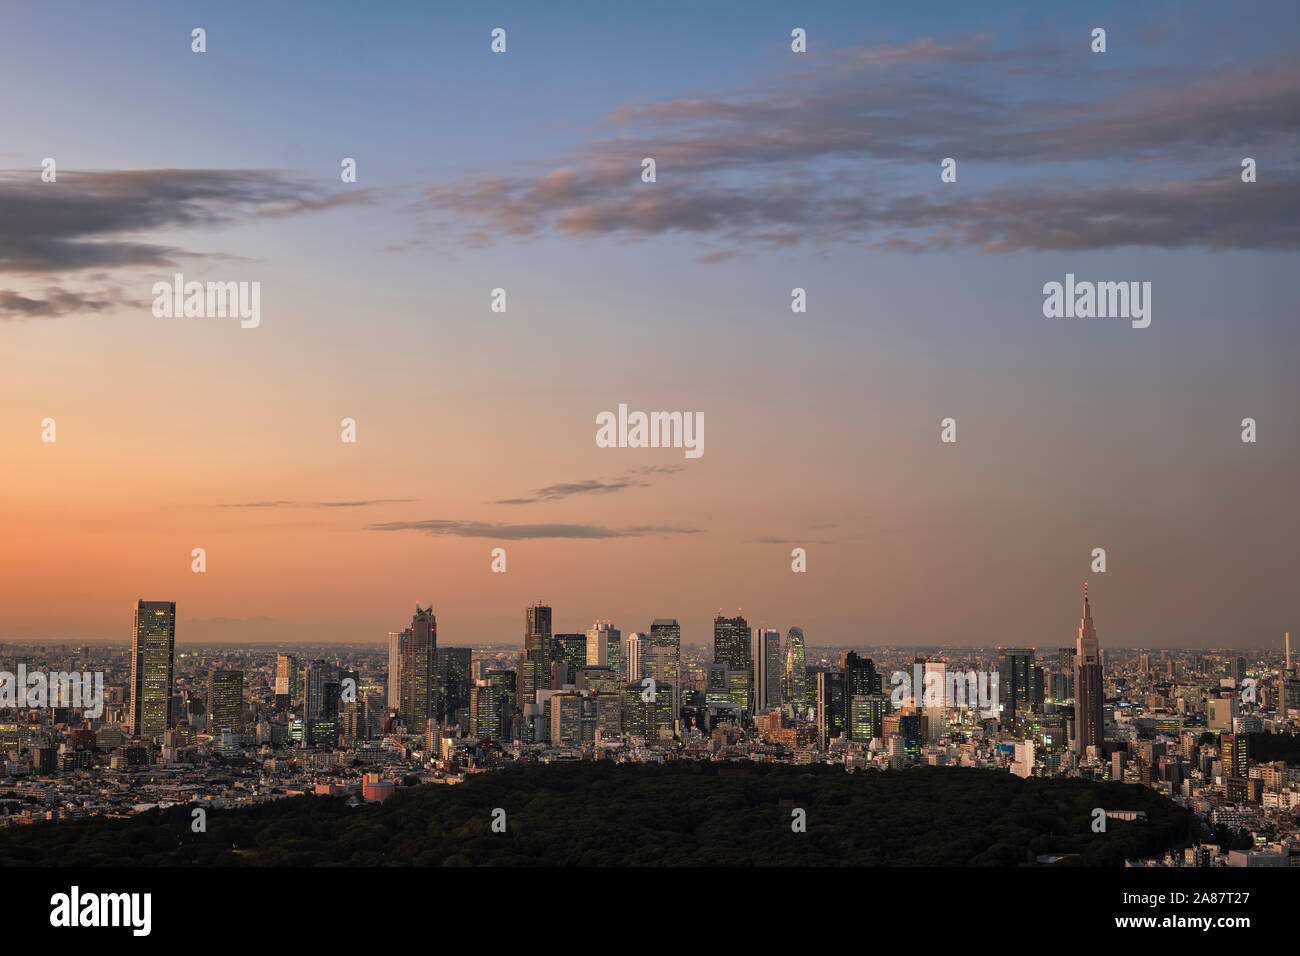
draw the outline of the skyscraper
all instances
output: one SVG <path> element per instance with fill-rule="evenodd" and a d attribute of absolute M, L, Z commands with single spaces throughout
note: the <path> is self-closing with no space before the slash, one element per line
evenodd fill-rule
<path fill-rule="evenodd" d="M 155 602 L 140 600 L 136 609 L 131 661 L 129 726 L 132 734 L 145 738 L 160 736 L 170 726 L 170 705 L 173 691 L 176 602 Z"/>
<path fill-rule="evenodd" d="M 529 652 L 538 651 L 548 653 L 551 645 L 552 625 L 552 607 L 539 603 L 526 609 L 525 650 Z"/>
<path fill-rule="evenodd" d="M 238 734 L 242 731 L 243 717 L 242 704 L 243 672 L 238 670 L 215 670 L 210 674 L 208 697 L 208 733 L 218 735 L 226 729 Z"/>
<path fill-rule="evenodd" d="M 828 747 L 830 742 L 843 734 L 846 728 L 846 714 L 844 704 L 844 673 L 829 671 L 821 671 L 816 674 L 817 712 L 817 723 L 820 746 L 824 749 Z"/>
<path fill-rule="evenodd" d="M 728 618 L 719 614 L 714 621 L 714 662 L 725 664 L 728 670 L 742 671 L 748 675 L 749 688 L 746 692 L 746 711 L 753 713 L 753 664 L 750 642 L 749 626 L 743 616 Z"/>
<path fill-rule="evenodd" d="M 537 689 L 544 689 L 549 685 L 550 665 L 552 657 L 552 608 L 539 602 L 525 609 L 525 642 L 516 667 L 516 685 L 514 697 L 520 704 L 533 702 Z"/>
<path fill-rule="evenodd" d="M 1061 686 L 1059 692 L 1055 695 L 1059 698 L 1074 699 L 1074 690 L 1077 652 L 1075 647 L 1065 647 L 1058 650 L 1058 666 L 1061 676 Z"/>
<path fill-rule="evenodd" d="M 648 646 L 644 653 L 644 665 L 649 672 L 643 676 L 652 676 L 657 682 L 670 684 L 674 690 L 671 707 L 672 719 L 676 721 L 678 714 L 676 707 L 680 700 L 681 642 L 681 626 L 676 619 L 656 618 L 652 621 Z"/>
<path fill-rule="evenodd" d="M 339 686 L 338 667 L 322 659 L 316 659 L 309 662 L 302 670 L 303 719 L 311 721 L 327 720 L 337 716 L 337 690 Z M 330 687 L 336 690 L 332 701 Z"/>
<path fill-rule="evenodd" d="M 807 695 L 807 678 L 804 633 L 800 627 L 792 627 L 788 630 L 785 669 L 785 684 L 786 700 L 793 704 L 797 717 L 802 715 L 806 706 Z"/>
<path fill-rule="evenodd" d="M 759 627 L 754 629 L 754 645 L 756 712 L 761 712 L 770 708 L 779 707 L 782 701 L 781 686 L 782 681 L 781 646 L 780 634 L 777 630 Z"/>
<path fill-rule="evenodd" d="M 563 661 L 565 672 L 563 683 L 572 683 L 576 678 L 577 671 L 586 665 L 587 638 L 585 633 L 560 633 L 552 636 L 552 661 Z"/>
<path fill-rule="evenodd" d="M 641 664 L 643 656 L 643 645 L 648 646 L 648 636 L 639 632 L 634 632 L 627 637 L 624 643 L 624 657 L 626 661 L 626 677 L 628 682 L 635 682 L 640 680 Z"/>
<path fill-rule="evenodd" d="M 399 709 L 408 729 L 426 730 L 428 718 L 437 717 L 436 618 L 431 609 L 421 609 L 418 604 L 404 642 L 401 661 L 401 692 Z"/>
<path fill-rule="evenodd" d="M 587 633 L 587 641 L 586 666 L 611 667 L 616 678 L 619 674 L 621 665 L 621 631 L 613 626 L 610 621 L 596 621 Z"/>
<path fill-rule="evenodd" d="M 1017 717 L 1026 715 L 1032 708 L 1035 700 L 1034 680 L 1035 648 L 1000 648 L 998 684 L 999 696 L 999 725 L 1003 728 L 1015 728 Z"/>
<path fill-rule="evenodd" d="M 291 704 L 297 698 L 298 690 L 298 661 L 293 655 L 277 655 L 275 686 L 275 696 L 285 698 L 285 704 Z"/>
<path fill-rule="evenodd" d="M 472 652 L 470 648 L 438 647 L 436 652 L 439 692 L 448 719 L 453 720 L 457 718 L 457 713 L 469 707 L 471 686 Z"/>
<path fill-rule="evenodd" d="M 388 653 L 387 698 L 388 706 L 400 710 L 401 690 L 401 667 L 402 653 L 407 631 L 388 632 Z"/>
<path fill-rule="evenodd" d="M 1102 667 L 1100 660 L 1098 639 L 1092 619 L 1087 587 L 1085 582 L 1083 614 L 1076 645 L 1075 716 L 1075 752 L 1082 755 L 1089 746 L 1101 747 L 1104 733 L 1102 687 Z"/>

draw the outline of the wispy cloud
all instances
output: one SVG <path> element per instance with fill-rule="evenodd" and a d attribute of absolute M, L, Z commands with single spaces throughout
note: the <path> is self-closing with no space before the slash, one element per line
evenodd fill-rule
<path fill-rule="evenodd" d="M 388 531 L 415 531 L 431 535 L 509 540 L 550 539 L 602 539 L 674 534 L 698 534 L 701 530 L 661 525 L 645 525 L 619 529 L 587 524 L 507 524 L 487 522 L 430 519 L 421 521 L 402 521 L 370 524 L 367 530 Z"/>
<path fill-rule="evenodd" d="M 494 504 L 518 505 L 560 500 L 578 495 L 593 494 L 609 494 L 632 488 L 651 487 L 653 483 L 639 476 L 676 473 L 681 470 L 681 466 L 646 466 L 632 471 L 623 477 L 612 479 L 588 479 L 554 484 L 534 490 L 527 497 L 499 499 Z"/>
<path fill-rule="evenodd" d="M 217 504 L 221 508 L 269 508 L 292 507 L 321 508 L 344 508 L 365 507 L 393 503 L 410 503 L 419 499 L 403 498 L 393 498 L 391 499 L 369 499 L 345 501 L 315 502 L 298 502 L 291 500 L 274 500 Z"/>
<path fill-rule="evenodd" d="M 60 315 L 102 311 L 110 308 L 122 301 L 120 291 L 115 289 L 91 293 L 73 292 L 57 286 L 49 286 L 39 298 L 9 290 L 0 290 L 0 318 L 25 318 L 52 317 Z"/>
<path fill-rule="evenodd" d="M 476 239 L 543 235 L 646 237 L 678 233 L 720 241 L 728 247 L 701 255 L 700 262 L 722 262 L 740 248 L 863 240 L 901 251 L 969 245 L 986 252 L 1130 246 L 1277 249 L 1296 248 L 1300 174 L 1291 160 L 1274 162 L 1266 180 L 1243 189 L 1236 168 L 1223 169 L 1224 158 L 1249 149 L 1258 154 L 1293 157 L 1300 142 L 1300 63 L 1270 62 L 1215 70 L 1192 65 L 1178 69 L 1112 70 L 1085 83 L 1078 60 L 1050 49 L 998 50 L 979 37 L 948 42 L 922 38 L 902 46 L 838 52 L 820 68 L 753 89 L 624 105 L 605 118 L 611 132 L 534 174 L 482 173 L 426 190 L 422 207 L 459 224 Z M 1020 172 L 1016 188 L 952 187 L 938 200 L 938 162 L 949 155 L 963 163 L 1014 164 Z M 1149 182 L 1116 189 L 1068 183 L 1063 166 L 1150 163 Z M 918 163 L 933 171 L 934 192 L 907 196 L 881 180 L 915 170 Z M 641 156 L 655 157 L 660 181 L 650 186 L 638 181 Z M 1037 81 L 1023 83 L 1030 60 Z"/>

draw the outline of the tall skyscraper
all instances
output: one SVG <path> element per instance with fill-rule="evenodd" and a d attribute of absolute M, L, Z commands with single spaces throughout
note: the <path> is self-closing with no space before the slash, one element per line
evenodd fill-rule
<path fill-rule="evenodd" d="M 624 658 L 626 662 L 626 677 L 629 682 L 639 681 L 641 674 L 641 666 L 643 655 L 643 645 L 648 646 L 648 636 L 639 632 L 633 632 L 626 639 L 624 643 Z"/>
<path fill-rule="evenodd" d="M 657 682 L 670 684 L 674 689 L 674 707 L 680 700 L 681 666 L 681 627 L 677 619 L 665 618 L 655 618 L 651 625 L 648 647 L 645 653 L 645 659 L 655 661 L 654 670 L 649 676 L 653 676 Z M 675 708 L 672 713 L 673 721 L 678 717 Z"/>
<path fill-rule="evenodd" d="M 754 629 L 754 645 L 756 712 L 761 712 L 770 708 L 779 707 L 782 701 L 781 686 L 782 680 L 781 651 L 781 640 L 779 631 L 760 627 Z"/>
<path fill-rule="evenodd" d="M 297 659 L 291 655 L 277 655 L 275 686 L 275 696 L 285 698 L 287 703 L 291 704 L 298 697 L 298 673 L 299 667 Z"/>
<path fill-rule="evenodd" d="M 725 664 L 728 670 L 742 671 L 747 674 L 750 686 L 746 694 L 746 711 L 753 713 L 753 663 L 750 642 L 750 633 L 748 624 L 744 617 L 739 615 L 733 618 L 724 617 L 720 614 L 714 619 L 714 662 Z"/>
<path fill-rule="evenodd" d="M 338 667 L 322 659 L 311 660 L 303 669 L 301 678 L 303 705 L 303 719 L 311 721 L 327 720 L 337 716 L 337 690 L 339 686 Z M 336 688 L 335 698 L 331 700 L 330 687 Z"/>
<path fill-rule="evenodd" d="M 418 604 L 404 642 L 401 661 L 401 690 L 399 710 L 408 729 L 425 730 L 430 717 L 437 717 L 437 693 L 436 618 L 431 609 L 421 609 Z"/>
<path fill-rule="evenodd" d="M 619 675 L 621 664 L 621 631 L 613 626 L 610 621 L 596 621 L 587 633 L 587 641 L 586 666 L 610 667 L 616 677 Z"/>
<path fill-rule="evenodd" d="M 587 642 L 587 637 L 585 633 L 562 633 L 553 635 L 552 642 L 552 661 L 563 661 L 565 672 L 563 683 L 573 683 L 576 678 L 577 671 L 586 666 Z"/>
<path fill-rule="evenodd" d="M 210 674 L 208 694 L 208 732 L 217 736 L 223 731 L 228 730 L 237 734 L 242 731 L 243 717 L 243 672 L 238 670 L 215 670 Z"/>
<path fill-rule="evenodd" d="M 1075 752 L 1083 755 L 1089 746 L 1101 747 L 1104 735 L 1102 666 L 1100 661 L 1099 644 L 1091 613 L 1087 587 L 1085 582 L 1083 614 L 1076 645 L 1075 716 Z"/>
<path fill-rule="evenodd" d="M 787 636 L 787 646 L 785 666 L 785 699 L 793 705 L 797 716 L 802 716 L 806 706 L 807 694 L 807 678 L 804 633 L 800 627 L 790 627 Z"/>
<path fill-rule="evenodd" d="M 533 702 L 537 690 L 548 688 L 553 645 L 552 632 L 552 608 L 539 602 L 525 610 L 525 642 L 516 666 L 516 686 L 513 698 L 521 705 Z"/>
<path fill-rule="evenodd" d="M 176 602 L 157 602 L 140 600 L 136 608 L 131 661 L 129 730 L 133 734 L 146 739 L 165 733 L 170 724 L 170 705 L 173 693 Z"/>
<path fill-rule="evenodd" d="M 552 626 L 552 607 L 539 603 L 526 609 L 525 651 L 538 651 L 549 653 L 551 644 Z"/>
<path fill-rule="evenodd" d="M 387 685 L 387 700 L 389 708 L 400 709 L 401 691 L 401 670 L 402 652 L 408 631 L 388 632 L 388 662 Z"/>
<path fill-rule="evenodd" d="M 846 729 L 846 718 L 844 686 L 844 673 L 829 671 L 819 671 L 816 675 L 817 713 L 817 723 L 820 746 L 824 749 L 828 747 L 830 742 L 843 734 Z"/>
<path fill-rule="evenodd" d="M 448 720 L 455 720 L 459 711 L 468 709 L 470 702 L 470 690 L 473 682 L 471 677 L 472 661 L 472 652 L 470 648 L 438 647 L 436 652 L 439 692 Z"/>
<path fill-rule="evenodd" d="M 1035 648 L 999 648 L 998 692 L 999 696 L 999 725 L 1003 728 L 1015 728 L 1018 715 L 1022 717 L 1032 710 L 1035 697 L 1034 670 L 1035 664 Z"/>
<path fill-rule="evenodd" d="M 1061 687 L 1057 697 L 1067 699 L 1074 699 L 1074 690 L 1077 652 L 1075 647 L 1065 647 L 1058 650 L 1058 666 L 1061 676 Z"/>

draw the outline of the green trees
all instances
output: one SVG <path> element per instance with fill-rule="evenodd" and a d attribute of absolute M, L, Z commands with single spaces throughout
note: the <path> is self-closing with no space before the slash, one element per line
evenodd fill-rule
<path fill-rule="evenodd" d="M 921 767 L 899 772 L 846 772 L 836 767 L 753 766 L 746 776 L 719 776 L 714 764 L 618 765 L 603 761 L 511 767 L 452 786 L 430 786 L 396 793 L 382 804 L 350 808 L 343 797 L 305 796 L 234 810 L 209 812 L 207 833 L 191 833 L 189 808 L 177 807 L 122 820 L 94 819 L 36 824 L 0 830 L 0 864 L 287 866 L 347 865 L 644 866 L 734 865 L 739 866 L 1003 866 L 1032 865 L 1038 855 L 1066 856 L 1065 865 L 1121 866 L 1125 858 L 1154 855 L 1187 839 L 1191 815 L 1152 790 L 1137 785 L 1031 778 L 969 768 Z M 1094 807 L 1146 810 L 1147 820 L 1111 823 L 1104 834 L 1093 833 L 1089 824 Z M 507 811 L 507 833 L 494 833 L 489 823 L 497 806 Z M 793 811 L 806 814 L 806 832 L 792 831 Z"/>

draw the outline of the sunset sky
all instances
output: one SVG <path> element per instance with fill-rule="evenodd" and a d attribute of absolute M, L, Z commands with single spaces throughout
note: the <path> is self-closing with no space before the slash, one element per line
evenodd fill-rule
<path fill-rule="evenodd" d="M 0 514 L 0 641 L 128 639 L 136 599 L 177 601 L 179 641 L 375 641 L 406 625 L 417 601 L 434 606 L 441 644 L 522 640 L 524 606 L 545 599 L 561 632 L 609 618 L 626 633 L 677 616 L 686 642 L 707 643 L 719 607 L 767 627 L 803 626 L 810 644 L 1071 644 L 1087 579 L 1102 646 L 1261 646 L 1296 631 L 1300 382 L 1295 280 L 1300 234 L 1300 16 L 1294 2 L 1255 3 L 1230 16 L 1207 4 L 879 4 L 659 3 L 616 10 L 568 4 L 0 2 Z M 180 272 L 189 280 L 261 282 L 261 327 L 215 318 L 154 318 L 151 286 Z M 1042 286 L 1069 273 L 1081 280 L 1152 282 L 1153 321 L 1044 318 Z M 597 448 L 595 416 L 618 408 L 703 412 L 706 450 Z M 957 443 L 939 442 L 941 418 L 957 418 Z M 808 573 L 791 573 L 791 548 L 807 548 Z M 492 548 L 507 549 L 508 573 L 490 573 Z M 808 313 L 791 313 L 791 288 L 807 289 Z M 792 28 L 808 30 L 808 53 L 790 52 Z M 358 182 L 340 182 L 342 158 L 357 159 Z M 657 183 L 639 181 L 644 156 L 657 159 Z M 191 28 L 207 30 L 207 53 L 191 53 Z M 1242 157 L 1258 161 L 1258 182 L 1241 182 Z M 1242 418 L 1258 421 L 1258 443 L 1241 442 Z M 191 573 L 191 549 L 206 548 L 207 573 Z M 957 159 L 957 182 L 939 182 L 943 158 Z M 340 441 L 342 418 L 356 419 L 358 443 Z M 493 288 L 507 289 L 507 312 L 488 309 Z M 507 29 L 507 53 L 488 49 L 496 26 Z M 1088 49 L 1096 26 L 1107 29 L 1107 53 Z M 1089 571 L 1095 547 L 1107 549 L 1107 573 Z M 57 183 L 41 182 L 43 158 L 57 160 Z M 57 442 L 41 442 L 42 419 L 56 420 Z"/>

